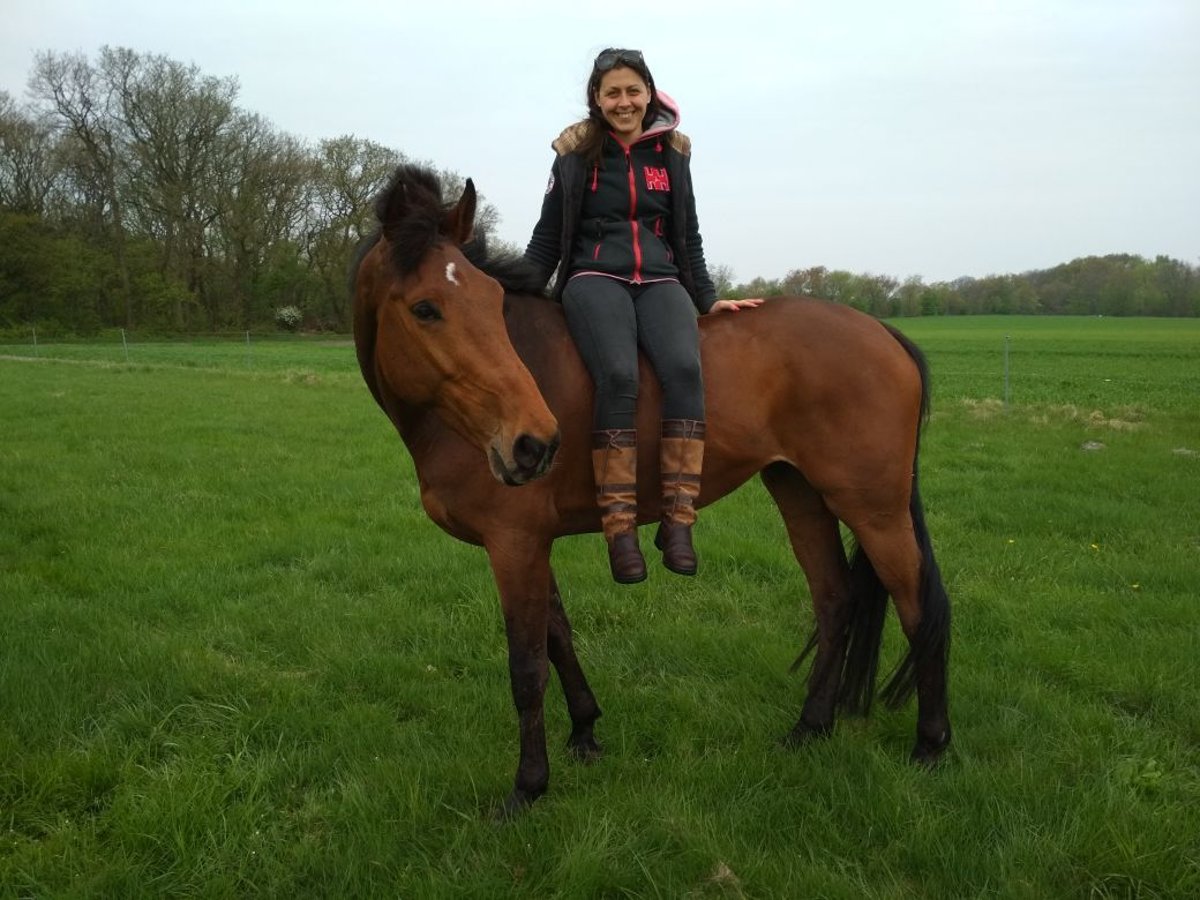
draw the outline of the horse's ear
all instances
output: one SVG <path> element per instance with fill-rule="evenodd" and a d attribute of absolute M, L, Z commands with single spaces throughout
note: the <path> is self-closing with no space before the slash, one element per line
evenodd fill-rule
<path fill-rule="evenodd" d="M 441 233 L 452 240 L 460 246 L 469 242 L 474 237 L 474 227 L 477 197 L 475 188 L 472 180 L 468 178 L 462 195 L 457 204 L 447 212 L 441 227 Z"/>

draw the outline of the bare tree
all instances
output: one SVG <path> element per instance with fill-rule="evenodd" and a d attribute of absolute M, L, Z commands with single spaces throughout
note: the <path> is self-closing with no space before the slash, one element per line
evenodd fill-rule
<path fill-rule="evenodd" d="M 373 230 L 372 200 L 386 185 L 394 169 L 404 158 L 402 154 L 369 140 L 348 135 L 321 142 L 315 155 L 313 202 L 306 230 L 306 247 L 309 265 L 323 285 L 325 315 L 340 328 L 349 326 L 346 268 L 357 244 Z"/>
<path fill-rule="evenodd" d="M 14 211 L 41 216 L 46 214 L 48 200 L 55 186 L 58 170 L 56 150 L 57 143 L 48 123 L 31 113 L 19 109 L 6 92 L 0 92 L 0 204 Z"/>
<path fill-rule="evenodd" d="M 122 199 L 118 186 L 124 175 L 121 123 L 112 111 L 113 98 L 105 87 L 98 71 L 80 54 L 57 54 L 47 51 L 37 53 L 29 85 L 32 95 L 48 104 L 54 126 L 70 137 L 76 148 L 75 159 L 85 182 L 90 182 L 103 205 L 99 213 L 107 228 L 119 282 L 119 296 L 122 320 L 128 327 L 133 325 L 132 293 L 126 250 L 126 234 Z"/>
<path fill-rule="evenodd" d="M 131 223 L 142 233 L 153 237 L 162 248 L 158 273 L 164 280 L 172 276 L 183 281 L 189 291 L 202 298 L 210 294 L 205 279 L 208 231 L 222 210 L 222 198 L 211 189 L 226 161 L 221 156 L 221 137 L 234 118 L 237 80 L 203 76 L 195 65 L 187 66 L 163 56 L 139 54 L 129 49 L 105 47 L 101 49 L 99 68 L 126 136 L 128 168 L 127 192 Z M 185 325 L 182 298 L 177 292 L 172 299 L 174 324 Z"/>
<path fill-rule="evenodd" d="M 718 296 L 724 298 L 729 296 L 734 289 L 734 270 L 730 266 L 723 264 L 711 264 L 709 268 L 709 274 Z"/>
<path fill-rule="evenodd" d="M 268 269 L 285 269 L 288 259 L 299 255 L 297 238 L 312 200 L 313 163 L 305 148 L 297 139 L 274 133 L 267 122 L 259 117 L 242 113 L 224 138 L 221 155 L 224 163 L 218 188 L 223 193 L 222 210 L 218 223 L 223 254 L 229 268 L 232 298 L 242 328 L 248 328 L 256 318 L 269 318 L 270 309 L 255 309 L 256 285 Z M 294 292 L 278 300 L 289 305 L 301 305 L 294 293 L 298 288 L 293 279 L 290 284 L 275 284 L 276 289 Z"/>

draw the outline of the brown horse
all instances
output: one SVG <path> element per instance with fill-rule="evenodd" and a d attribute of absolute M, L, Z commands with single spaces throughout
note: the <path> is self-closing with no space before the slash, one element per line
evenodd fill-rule
<path fill-rule="evenodd" d="M 458 204 L 444 207 L 434 174 L 402 166 L 375 205 L 381 230 L 362 247 L 356 270 L 353 329 L 361 372 L 375 399 L 397 428 L 414 459 L 424 509 L 449 534 L 486 549 L 497 584 L 506 625 L 512 693 L 519 718 L 520 755 L 515 784 L 503 807 L 510 813 L 534 801 L 549 784 L 542 704 L 551 662 L 559 675 L 573 726 L 567 747 L 581 759 L 600 754 L 592 729 L 601 712 L 580 666 L 549 558 L 555 537 L 600 530 L 590 458 L 592 385 L 568 334 L 560 307 L 521 279 L 520 261 L 468 261 L 476 195 L 470 180 Z M 795 556 L 806 573 L 817 626 L 802 656 L 815 649 L 806 700 L 786 742 L 793 745 L 831 732 L 838 706 L 865 714 L 873 696 L 887 597 L 893 598 L 910 650 L 883 693 L 888 704 L 899 705 L 916 689 L 919 713 L 913 759 L 932 764 L 951 741 L 946 697 L 950 606 L 932 552 L 917 486 L 916 461 L 920 428 L 927 408 L 926 368 L 920 352 L 900 334 L 855 310 L 821 301 L 781 297 L 754 309 L 701 318 L 701 349 L 709 420 L 700 505 L 711 503 L 759 473 L 783 516 Z M 639 414 L 639 506 L 648 520 L 657 518 L 659 388 L 643 361 Z M 839 519 L 852 531 L 858 545 L 848 561 L 840 536 Z"/>

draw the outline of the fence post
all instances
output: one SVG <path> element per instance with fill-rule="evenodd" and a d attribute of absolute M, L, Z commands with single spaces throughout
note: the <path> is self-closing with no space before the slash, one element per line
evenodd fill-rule
<path fill-rule="evenodd" d="M 121 330 L 122 340 L 124 352 L 125 361 L 127 364 L 130 362 L 128 346 L 125 329 L 123 327 Z"/>
<path fill-rule="evenodd" d="M 245 334 L 246 344 L 246 354 L 245 359 L 247 367 L 252 367 L 252 357 L 251 334 L 248 329 Z"/>
<path fill-rule="evenodd" d="M 36 326 L 32 326 L 33 342 L 33 346 L 35 358 L 40 358 L 40 353 L 38 345 L 36 330 Z"/>
<path fill-rule="evenodd" d="M 1004 350 L 1004 405 L 1007 410 L 1010 400 L 1010 340 L 1009 335 L 1005 335 Z"/>

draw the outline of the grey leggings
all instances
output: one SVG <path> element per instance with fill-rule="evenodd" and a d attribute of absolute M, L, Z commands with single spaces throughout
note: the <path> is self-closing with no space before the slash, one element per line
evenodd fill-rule
<path fill-rule="evenodd" d="M 638 346 L 646 353 L 663 390 L 662 418 L 704 420 L 704 395 L 701 371 L 696 310 L 686 290 L 678 282 L 658 282 L 636 285 L 601 276 L 584 275 L 571 279 L 565 287 L 562 300 L 568 327 L 595 385 L 596 397 L 593 426 L 597 430 L 635 428 L 638 387 Z"/>

